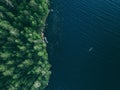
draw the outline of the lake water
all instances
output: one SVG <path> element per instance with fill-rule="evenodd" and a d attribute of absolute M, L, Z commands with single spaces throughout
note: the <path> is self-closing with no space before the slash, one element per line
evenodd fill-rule
<path fill-rule="evenodd" d="M 48 24 L 47 28 L 45 32 L 49 42 L 48 45 L 48 50 L 50 63 L 52 64 L 52 73 L 49 84 L 46 90 L 120 90 L 120 0 L 51 0 L 51 6 L 54 10 L 50 15 L 47 22 Z"/>

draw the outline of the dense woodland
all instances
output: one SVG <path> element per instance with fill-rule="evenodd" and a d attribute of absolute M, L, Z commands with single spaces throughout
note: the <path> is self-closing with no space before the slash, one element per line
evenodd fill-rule
<path fill-rule="evenodd" d="M 49 69 L 51 67 L 48 61 L 48 55 L 46 49 L 46 45 L 41 34 L 43 32 L 43 28 L 45 25 L 45 20 L 47 16 L 49 11 L 48 6 L 48 1 L 46 0 L 0 0 L 0 90 L 43 90 L 48 84 L 49 78 L 51 73 Z"/>

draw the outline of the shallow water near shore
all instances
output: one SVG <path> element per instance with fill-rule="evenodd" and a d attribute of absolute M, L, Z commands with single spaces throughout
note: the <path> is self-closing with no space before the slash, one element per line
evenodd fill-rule
<path fill-rule="evenodd" d="M 118 0 L 51 0 L 51 7 L 53 8 L 53 12 L 51 12 L 49 16 L 47 21 L 48 25 L 47 25 L 45 33 L 49 43 L 47 48 L 49 55 L 49 60 L 52 65 L 52 73 L 49 84 L 46 90 L 120 90 L 120 1 Z"/>

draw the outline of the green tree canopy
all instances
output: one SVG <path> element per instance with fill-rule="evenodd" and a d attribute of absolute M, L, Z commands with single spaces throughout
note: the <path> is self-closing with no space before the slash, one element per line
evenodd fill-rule
<path fill-rule="evenodd" d="M 45 24 L 45 20 L 47 16 L 49 11 L 48 6 L 48 1 L 46 0 L 0 0 L 0 90 L 43 90 L 48 84 L 49 78 L 51 73 L 50 70 L 51 65 L 49 64 L 48 60 L 48 56 L 45 43 L 43 41 L 43 37 L 40 33 L 43 31 L 41 27 Z"/>

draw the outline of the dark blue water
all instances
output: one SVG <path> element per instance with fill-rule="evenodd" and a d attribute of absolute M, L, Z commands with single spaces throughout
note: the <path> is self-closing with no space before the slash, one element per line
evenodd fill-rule
<path fill-rule="evenodd" d="M 51 71 L 52 69 L 52 74 L 50 80 L 50 82 L 46 90 L 120 90 L 120 0 L 51 0 L 51 6 L 54 10 L 50 15 L 48 19 L 48 25 L 46 33 L 49 42 L 48 47 L 49 59 L 52 66 Z"/>

